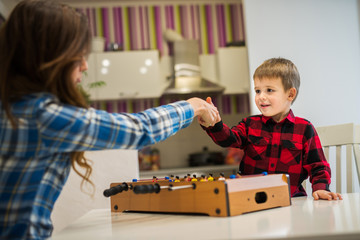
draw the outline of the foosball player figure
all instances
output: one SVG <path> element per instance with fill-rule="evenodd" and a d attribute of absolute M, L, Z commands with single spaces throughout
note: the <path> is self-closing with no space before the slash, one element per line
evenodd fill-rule
<path fill-rule="evenodd" d="M 201 175 L 201 177 L 200 182 L 204 182 L 208 181 L 205 175 Z"/>
<path fill-rule="evenodd" d="M 209 177 L 206 179 L 209 181 L 214 181 L 213 174 L 209 173 Z"/>
<path fill-rule="evenodd" d="M 170 182 L 174 182 L 175 178 L 174 180 L 174 175 L 170 175 L 169 183 Z"/>
<path fill-rule="evenodd" d="M 189 181 L 190 183 L 191 179 L 190 174 L 187 174 L 186 181 Z"/>
<path fill-rule="evenodd" d="M 152 182 L 158 182 L 158 178 L 155 176 L 153 176 Z"/>
<path fill-rule="evenodd" d="M 241 178 L 241 171 L 238 171 L 236 175 L 236 178 Z"/>
<path fill-rule="evenodd" d="M 224 173 L 220 173 L 220 177 L 217 179 L 220 181 L 224 181 L 225 179 Z"/>
<path fill-rule="evenodd" d="M 180 180 L 179 176 L 176 176 L 175 180 L 173 181 L 176 182 L 180 182 Z"/>
<path fill-rule="evenodd" d="M 191 180 L 192 182 L 197 181 L 198 181 L 195 174 L 194 174 L 192 179 Z"/>

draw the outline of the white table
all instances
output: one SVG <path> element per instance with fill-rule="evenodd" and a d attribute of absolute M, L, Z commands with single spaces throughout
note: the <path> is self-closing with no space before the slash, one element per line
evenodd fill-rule
<path fill-rule="evenodd" d="M 161 214 L 141 213 L 111 213 L 109 209 L 99 209 L 90 211 L 70 226 L 53 236 L 53 240 L 70 239 L 175 239 L 187 240 L 204 239 L 326 239 L 328 240 L 360 239 L 360 193 L 343 194 L 343 200 L 335 201 L 315 201 L 311 198 L 302 197 L 298 198 L 292 198 L 292 205 L 288 207 L 276 208 L 230 217 L 214 217 L 194 215 Z"/>

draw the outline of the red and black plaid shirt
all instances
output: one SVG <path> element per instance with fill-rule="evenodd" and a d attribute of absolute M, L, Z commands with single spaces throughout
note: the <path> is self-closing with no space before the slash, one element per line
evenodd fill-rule
<path fill-rule="evenodd" d="M 217 123 L 214 127 L 204 128 L 215 143 L 223 147 L 239 148 L 244 150 L 244 155 L 239 170 L 245 175 L 263 173 L 261 172 L 276 173 L 287 173 L 290 177 L 291 197 L 307 195 L 301 184 L 309 175 L 313 190 L 314 191 L 322 189 L 329 191 L 331 172 L 330 167 L 324 155 L 320 141 L 315 129 L 311 123 L 303 118 L 295 117 L 291 110 L 285 119 L 278 123 L 274 122 L 271 117 L 266 117 L 262 115 L 251 116 L 242 120 L 238 125 L 231 128 L 221 122 Z"/>

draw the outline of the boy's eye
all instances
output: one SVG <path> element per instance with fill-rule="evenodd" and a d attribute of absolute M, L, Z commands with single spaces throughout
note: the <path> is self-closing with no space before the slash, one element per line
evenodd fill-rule
<path fill-rule="evenodd" d="M 267 92 L 274 92 L 274 90 L 272 89 L 267 89 Z"/>
<path fill-rule="evenodd" d="M 255 93 L 258 94 L 260 93 L 260 90 L 255 90 Z"/>

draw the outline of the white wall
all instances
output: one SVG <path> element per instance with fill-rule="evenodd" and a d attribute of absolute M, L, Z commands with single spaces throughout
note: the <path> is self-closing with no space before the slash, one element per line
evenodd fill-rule
<path fill-rule="evenodd" d="M 93 162 L 93 171 L 90 179 L 92 180 L 95 186 L 95 192 L 93 197 L 85 193 L 80 190 L 80 184 L 82 179 L 72 170 L 63 190 L 55 204 L 51 217 L 54 225 L 54 233 L 58 232 L 90 210 L 98 208 L 110 208 L 110 198 L 105 198 L 103 195 L 103 191 L 109 187 L 111 183 L 118 182 L 131 182 L 133 178 L 139 179 L 138 154 L 137 150 L 106 150 L 102 151 L 86 152 L 85 156 Z"/>
<path fill-rule="evenodd" d="M 316 126 L 321 126 L 352 122 L 360 123 L 360 73 L 359 4 L 359 0 L 316 0 L 244 0 L 245 28 L 246 28 L 250 71 L 251 76 L 259 65 L 265 60 L 272 57 L 283 57 L 292 60 L 298 68 L 301 78 L 301 83 L 299 95 L 293 106 L 294 113 L 309 120 Z M 259 113 L 254 102 L 253 90 L 251 100 L 251 113 Z"/>
<path fill-rule="evenodd" d="M 0 13 L 1 13 L 3 17 L 7 18 L 12 10 L 19 1 L 20 0 L 0 0 Z"/>

